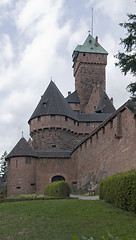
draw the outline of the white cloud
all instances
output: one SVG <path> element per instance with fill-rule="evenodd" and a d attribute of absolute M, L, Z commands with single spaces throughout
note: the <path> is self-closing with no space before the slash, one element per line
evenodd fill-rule
<path fill-rule="evenodd" d="M 5 63 L 7 64 L 13 59 L 14 55 L 14 54 L 11 41 L 9 35 L 5 34 L 1 34 L 0 37 L 0 54 L 1 52 L 0 57 L 0 64 L 3 64 L 3 60 L 4 62 Z"/>
<path fill-rule="evenodd" d="M 62 93 L 66 96 L 68 90 L 74 91 L 74 80 L 72 70 L 72 59 L 71 55 L 77 44 L 82 44 L 87 36 L 88 32 L 88 20 L 91 15 L 81 17 L 76 14 L 70 17 L 65 17 L 68 2 L 65 0 L 33 0 L 7 1 L 1 0 L 0 5 L 3 6 L 1 12 L 1 19 L 3 28 L 5 23 L 6 28 L 0 36 L 0 87 L 0 95 L 1 113 L 0 124 L 1 128 L 0 141 L 0 153 L 11 150 L 21 136 L 21 132 L 24 131 L 24 135 L 27 139 L 29 135 L 27 122 L 46 88 L 52 76 L 55 82 Z M 113 96 L 117 107 L 126 100 L 126 95 L 125 88 L 130 80 L 130 76 L 124 78 L 119 69 L 114 67 L 114 59 L 113 55 L 117 53 L 118 45 L 116 38 L 117 32 L 112 29 L 106 29 L 106 34 L 101 36 L 100 43 L 109 53 L 107 71 L 107 90 L 110 97 Z M 115 0 L 115 5 L 111 3 L 111 0 L 91 0 L 90 3 L 94 5 L 98 10 L 99 14 L 98 18 L 103 29 L 104 27 L 100 17 L 107 18 L 108 15 L 110 22 L 113 27 L 118 17 L 124 16 L 126 11 L 127 0 Z M 13 29 L 11 34 L 11 29 L 7 29 L 8 20 L 10 22 L 8 27 L 12 25 Z M 6 8 L 10 2 L 12 8 Z M 90 1 L 86 0 L 84 4 L 86 8 L 86 4 Z M 73 13 L 77 10 L 72 8 Z M 119 9 L 122 3 L 122 10 Z M 111 6 L 114 5 L 112 11 Z M 122 36 L 118 35 L 118 39 Z M 81 4 L 79 0 L 78 4 Z M 71 2 L 71 8 L 73 7 Z M 6 22 L 4 16 L 6 16 Z"/>
<path fill-rule="evenodd" d="M 12 3 L 12 0 L 1 0 L 0 2 L 0 6 L 3 6 L 8 5 Z"/>

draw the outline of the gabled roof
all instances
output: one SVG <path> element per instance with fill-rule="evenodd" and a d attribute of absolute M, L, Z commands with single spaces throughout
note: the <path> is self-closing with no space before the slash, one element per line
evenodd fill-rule
<path fill-rule="evenodd" d="M 57 87 L 53 81 L 51 81 L 45 92 L 41 98 L 41 99 L 31 117 L 29 121 L 35 118 L 40 116 L 53 115 L 58 115 L 67 116 L 73 119 L 76 119 L 76 115 L 75 113 L 70 106 Z"/>
<path fill-rule="evenodd" d="M 97 107 L 96 112 L 98 113 L 102 112 L 100 113 L 112 113 L 116 110 L 111 101 L 107 95 L 105 91 L 104 91 L 101 97 Z"/>
<path fill-rule="evenodd" d="M 16 157 L 22 156 L 20 157 L 27 156 L 35 156 L 36 158 L 36 155 L 32 148 L 30 147 L 28 143 L 25 139 L 26 138 L 21 138 L 19 141 L 8 155 L 7 155 L 6 159 Z"/>
<path fill-rule="evenodd" d="M 84 45 L 78 45 L 75 49 L 73 53 L 73 61 L 76 56 L 76 53 L 80 52 L 87 53 L 95 53 L 106 54 L 107 56 L 108 52 L 98 43 L 96 43 L 96 39 L 95 39 L 89 34 L 84 43 L 82 44 Z"/>
<path fill-rule="evenodd" d="M 78 103 L 79 104 L 80 103 L 77 91 L 76 89 L 74 92 L 65 98 L 66 99 L 68 103 Z"/>

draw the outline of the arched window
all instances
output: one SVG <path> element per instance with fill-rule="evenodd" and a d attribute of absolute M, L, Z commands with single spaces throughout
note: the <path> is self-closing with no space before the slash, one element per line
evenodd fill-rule
<path fill-rule="evenodd" d="M 51 182 L 58 181 L 65 181 L 65 178 L 63 176 L 57 175 L 58 176 L 54 176 L 51 181 Z"/>

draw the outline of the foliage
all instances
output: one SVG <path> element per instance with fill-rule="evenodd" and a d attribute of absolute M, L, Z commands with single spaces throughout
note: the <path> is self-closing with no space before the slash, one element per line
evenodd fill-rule
<path fill-rule="evenodd" d="M 53 240 L 68 240 L 72 239 L 75 234 L 79 238 L 77 239 L 82 239 L 81 236 L 86 236 L 87 239 L 91 236 L 96 240 L 100 240 L 102 236 L 107 236 L 107 232 L 109 232 L 114 236 L 118 236 L 120 240 L 136 239 L 136 217 L 133 213 L 124 211 L 111 205 L 103 201 L 88 201 L 73 199 L 63 199 L 59 200 L 44 200 L 12 202 L 0 203 L 0 214 L 1 218 L 0 231 L 0 239 L 3 240 L 9 239 L 20 240 L 26 239 L 28 240 L 35 239 L 46 240 L 44 239 Z"/>
<path fill-rule="evenodd" d="M 136 170 L 132 170 L 130 171 L 116 174 L 106 178 L 101 181 L 99 191 L 99 195 L 100 199 L 103 199 L 108 202 L 115 205 L 116 206 L 121 208 L 124 210 L 132 211 L 132 212 L 136 213 Z"/>
<path fill-rule="evenodd" d="M 0 194 L 0 199 L 6 199 L 6 197 L 7 197 L 5 193 L 1 193 L 3 194 Z"/>
<path fill-rule="evenodd" d="M 135 53 L 136 45 L 136 15 L 130 14 L 128 14 L 128 22 L 122 23 L 120 23 L 120 26 L 125 28 L 127 31 L 127 37 L 121 40 L 120 44 L 123 44 L 124 46 L 125 53 L 118 52 L 118 54 L 116 55 L 116 59 L 117 57 L 119 61 L 120 62 L 116 63 L 116 66 L 119 66 L 124 74 L 125 75 L 129 72 L 135 76 L 136 74 L 136 51 Z"/>
<path fill-rule="evenodd" d="M 7 163 L 5 159 L 7 155 L 7 154 L 6 150 L 0 159 L 1 168 L 0 169 L 0 176 L 1 176 L 3 181 L 5 182 L 7 179 Z"/>
<path fill-rule="evenodd" d="M 70 187 L 68 183 L 64 181 L 54 181 L 56 182 L 52 182 L 46 185 L 44 190 L 46 191 L 44 191 L 45 195 L 51 196 L 49 197 L 62 198 L 69 197 L 70 193 Z"/>
<path fill-rule="evenodd" d="M 119 52 L 118 50 L 118 54 L 115 56 L 118 60 L 118 63 L 114 64 L 119 67 L 124 75 L 125 75 L 129 72 L 134 76 L 136 76 L 136 15 L 132 14 L 128 14 L 128 22 L 122 23 L 120 23 L 120 26 L 125 28 L 127 31 L 127 37 L 123 39 L 121 37 L 120 41 L 121 40 L 120 44 L 123 44 L 124 48 L 124 52 Z M 135 83 L 131 83 L 127 86 L 127 90 L 130 92 L 131 96 L 132 101 L 136 101 L 136 83 L 134 82 Z"/>

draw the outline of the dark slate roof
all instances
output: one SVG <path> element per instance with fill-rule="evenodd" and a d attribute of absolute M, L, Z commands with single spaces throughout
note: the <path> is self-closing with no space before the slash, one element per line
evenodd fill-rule
<path fill-rule="evenodd" d="M 49 150 L 51 151 L 40 150 L 36 150 L 36 153 L 38 157 L 42 158 L 46 157 L 44 158 L 70 158 L 70 155 L 72 151 L 63 150 L 53 151 Z"/>
<path fill-rule="evenodd" d="M 77 113 L 77 117 L 79 122 L 102 122 L 112 114 L 109 113 L 89 113 L 91 114 L 83 113 Z"/>
<path fill-rule="evenodd" d="M 25 139 L 26 138 L 21 138 L 14 148 L 12 150 L 7 156 L 6 159 L 16 157 L 23 156 L 21 157 L 26 156 L 35 156 L 36 158 L 36 155 L 32 148 L 30 147 L 28 143 Z"/>
<path fill-rule="evenodd" d="M 41 99 L 31 117 L 29 121 L 33 119 L 34 118 L 41 116 L 52 115 L 60 115 L 67 116 L 73 119 L 76 119 L 76 115 L 75 113 L 70 106 L 59 90 L 56 86 L 54 82 L 52 81 L 51 81 L 48 87 L 45 92 L 41 98 Z"/>
<path fill-rule="evenodd" d="M 66 99 L 68 103 L 78 103 L 79 104 L 80 103 L 77 91 L 76 89 L 74 92 L 65 98 Z"/>
<path fill-rule="evenodd" d="M 97 107 L 96 112 L 107 113 L 113 113 L 115 110 L 116 112 L 116 110 L 111 101 L 107 95 L 105 91 L 104 91 L 101 97 Z"/>

